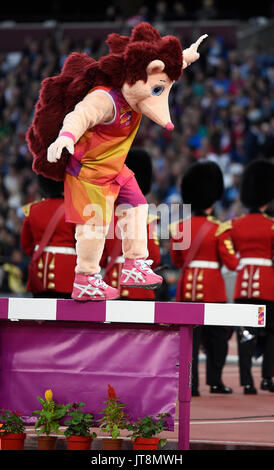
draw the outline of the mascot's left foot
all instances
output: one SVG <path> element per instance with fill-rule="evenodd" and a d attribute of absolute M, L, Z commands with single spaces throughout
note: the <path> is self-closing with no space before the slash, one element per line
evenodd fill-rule
<path fill-rule="evenodd" d="M 120 285 L 123 286 L 135 288 L 144 288 L 155 289 L 161 285 L 162 281 L 162 277 L 154 273 L 150 266 L 153 262 L 152 260 L 136 259 L 130 259 L 126 258 L 124 264 L 120 281 Z"/>
<path fill-rule="evenodd" d="M 120 294 L 118 289 L 113 288 L 104 282 L 100 274 L 87 275 L 77 273 L 75 279 L 73 286 L 72 298 L 79 301 L 98 300 L 108 300 L 115 299 L 119 298 Z"/>

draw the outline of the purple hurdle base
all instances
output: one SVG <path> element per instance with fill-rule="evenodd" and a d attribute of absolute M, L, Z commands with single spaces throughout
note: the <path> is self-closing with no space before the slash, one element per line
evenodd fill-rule
<path fill-rule="evenodd" d="M 179 402 L 178 450 L 189 450 L 189 437 L 192 367 L 192 325 L 219 325 L 265 327 L 265 305 L 217 304 L 135 301 L 77 302 L 72 300 L 19 298 L 0 298 L 0 316 L 2 327 L 0 331 L 2 351 L 0 365 L 1 381 L 4 385 L 0 393 L 0 408 L 17 409 L 26 406 L 26 411 L 37 409 L 37 395 L 42 395 L 45 389 L 56 386 L 57 394 L 56 398 L 64 401 L 68 398 L 63 395 L 63 380 L 69 388 L 69 402 L 74 394 L 86 403 L 90 398 L 100 400 L 109 375 L 115 386 L 115 379 L 119 377 L 119 385 L 125 397 L 130 399 L 129 393 L 135 393 L 140 398 L 142 412 L 149 414 L 157 412 L 170 411 L 173 421 L 169 427 L 173 427 L 177 394 Z M 133 416 L 140 416 L 137 401 L 131 410 Z M 107 371 L 105 375 L 100 364 L 107 355 Z M 38 323 L 34 320 L 46 320 L 45 324 Z M 109 347 L 116 340 L 114 350 Z M 81 383 L 86 380 L 87 390 Z M 33 396 L 33 390 L 41 392 Z M 62 365 L 61 374 L 58 368 Z M 73 362 L 74 370 L 70 370 Z M 54 386 L 50 383 L 54 378 Z M 179 371 L 176 365 L 179 361 Z"/>

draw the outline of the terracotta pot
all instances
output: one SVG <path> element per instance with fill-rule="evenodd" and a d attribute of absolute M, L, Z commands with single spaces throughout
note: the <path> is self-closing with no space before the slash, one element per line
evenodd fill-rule
<path fill-rule="evenodd" d="M 55 450 L 56 448 L 56 446 L 57 436 L 38 436 L 37 438 L 38 450 Z"/>
<path fill-rule="evenodd" d="M 24 441 L 26 437 L 26 433 L 6 433 L 8 434 L 1 435 L 1 450 L 24 450 Z"/>
<path fill-rule="evenodd" d="M 102 439 L 103 443 L 103 449 L 106 450 L 120 450 L 122 445 L 123 439 L 118 438 L 116 439 L 108 438 L 104 438 Z"/>
<path fill-rule="evenodd" d="M 133 450 L 158 450 L 159 438 L 144 438 L 138 437 L 133 443 Z"/>
<path fill-rule="evenodd" d="M 81 436 L 73 435 L 66 438 L 67 442 L 67 449 L 70 450 L 90 450 L 91 446 L 92 440 L 91 436 Z"/>

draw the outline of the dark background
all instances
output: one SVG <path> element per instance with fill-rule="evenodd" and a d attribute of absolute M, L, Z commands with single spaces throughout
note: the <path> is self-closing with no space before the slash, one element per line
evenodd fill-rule
<path fill-rule="evenodd" d="M 145 1 L 135 0 L 122 0 L 110 2 L 105 0 L 93 1 L 86 1 L 79 0 L 72 2 L 58 0 L 39 2 L 37 0 L 15 3 L 7 1 L 1 4 L 0 15 L 0 21 L 11 20 L 19 22 L 42 21 L 50 19 L 55 19 L 58 21 L 101 21 L 106 20 L 106 9 L 113 4 L 123 17 L 126 18 L 136 13 L 142 5 L 146 4 L 152 14 L 155 10 L 156 0 L 150 0 Z M 214 5 L 218 12 L 218 19 L 239 19 L 243 20 L 258 16 L 262 16 L 269 17 L 273 15 L 274 4 L 274 0 L 266 0 L 258 2 L 251 2 L 231 0 L 215 0 Z M 182 2 L 191 19 L 191 18 L 202 5 L 202 0 L 187 0 Z M 167 1 L 168 8 L 172 7 L 173 1 Z"/>

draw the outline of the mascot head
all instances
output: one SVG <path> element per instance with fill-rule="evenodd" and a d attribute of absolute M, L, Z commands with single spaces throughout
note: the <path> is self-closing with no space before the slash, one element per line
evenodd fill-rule
<path fill-rule="evenodd" d="M 143 114 L 158 124 L 170 130 L 174 128 L 170 118 L 168 98 L 173 82 L 179 78 L 182 72 L 183 63 L 182 50 L 179 40 L 173 36 L 167 36 L 161 37 L 158 31 L 149 24 L 142 22 L 133 29 L 130 37 L 124 36 L 114 33 L 109 35 L 107 39 L 107 43 L 110 49 L 110 54 L 102 58 L 99 62 L 100 69 L 108 76 L 112 77 L 112 83 L 119 88 L 120 88 L 125 99 L 134 110 Z"/>

